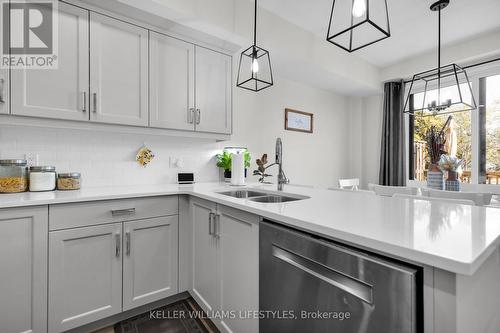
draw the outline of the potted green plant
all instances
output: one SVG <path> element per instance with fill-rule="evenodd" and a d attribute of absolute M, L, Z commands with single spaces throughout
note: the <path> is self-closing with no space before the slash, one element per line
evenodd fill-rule
<path fill-rule="evenodd" d="M 225 150 L 221 154 L 217 154 L 216 157 L 217 163 L 217 167 L 218 167 L 224 170 L 224 175 L 225 181 L 229 181 L 231 178 L 231 172 L 232 162 L 231 153 Z M 247 175 L 247 168 L 249 168 L 250 167 L 251 157 L 250 153 L 247 151 L 244 152 L 245 174 L 245 178 Z"/>

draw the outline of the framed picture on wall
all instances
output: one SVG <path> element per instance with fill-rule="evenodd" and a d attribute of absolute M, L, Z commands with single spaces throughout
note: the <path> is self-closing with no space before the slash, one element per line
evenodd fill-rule
<path fill-rule="evenodd" d="M 311 113 L 304 112 L 286 108 L 285 111 L 285 130 L 288 130 L 309 133 L 313 133 L 313 114 Z"/>

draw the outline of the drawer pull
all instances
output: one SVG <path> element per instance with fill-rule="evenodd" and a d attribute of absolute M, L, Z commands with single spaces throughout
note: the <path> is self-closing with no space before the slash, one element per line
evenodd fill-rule
<path fill-rule="evenodd" d="M 129 215 L 135 214 L 135 208 L 129 208 L 129 209 L 111 210 L 111 213 L 112 217 L 124 216 Z"/>

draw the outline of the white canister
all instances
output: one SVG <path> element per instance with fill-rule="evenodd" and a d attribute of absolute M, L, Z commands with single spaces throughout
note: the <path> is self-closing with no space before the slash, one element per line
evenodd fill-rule
<path fill-rule="evenodd" d="M 29 190 L 33 192 L 46 191 L 51 191 L 55 190 L 56 186 L 56 168 L 53 166 L 31 166 L 30 169 L 30 173 Z"/>
<path fill-rule="evenodd" d="M 245 153 L 241 152 L 240 153 L 236 153 L 232 154 L 232 158 L 231 181 L 231 185 L 236 186 L 241 186 L 245 185 L 245 169 L 244 154 Z"/>

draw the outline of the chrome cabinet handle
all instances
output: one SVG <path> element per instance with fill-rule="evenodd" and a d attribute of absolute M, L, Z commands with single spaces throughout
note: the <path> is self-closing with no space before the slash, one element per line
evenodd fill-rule
<path fill-rule="evenodd" d="M 220 238 L 220 219 L 221 215 L 218 213 L 214 215 L 214 235 L 216 238 Z"/>
<path fill-rule="evenodd" d="M 201 118 L 201 110 L 197 108 L 196 111 L 196 123 L 197 125 L 200 124 Z"/>
<path fill-rule="evenodd" d="M 213 236 L 214 235 L 212 230 L 213 226 L 213 219 L 215 216 L 216 215 L 212 212 L 210 212 L 209 215 L 209 228 L 208 233 Z"/>
<path fill-rule="evenodd" d="M 130 232 L 126 232 L 126 255 L 129 256 L 130 256 L 131 239 L 131 236 Z"/>
<path fill-rule="evenodd" d="M 0 81 L 0 103 L 4 104 L 5 103 L 4 94 L 5 79 L 1 78 Z"/>
<path fill-rule="evenodd" d="M 193 124 L 194 120 L 193 121 L 195 109 L 193 108 L 188 108 L 187 119 L 188 123 Z"/>
<path fill-rule="evenodd" d="M 87 94 L 86 92 L 82 92 L 82 112 L 86 112 L 87 110 Z"/>
<path fill-rule="evenodd" d="M 121 245 L 120 246 L 121 240 L 121 238 L 119 233 L 115 234 L 115 255 L 117 258 L 120 257 Z"/>
<path fill-rule="evenodd" d="M 127 208 L 129 209 L 111 210 L 111 213 L 112 217 L 123 216 L 128 215 L 135 214 L 135 208 Z"/>
<path fill-rule="evenodd" d="M 96 113 L 97 113 L 97 93 L 93 93 L 92 96 L 93 94 L 93 112 Z"/>

